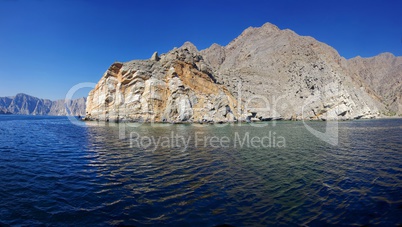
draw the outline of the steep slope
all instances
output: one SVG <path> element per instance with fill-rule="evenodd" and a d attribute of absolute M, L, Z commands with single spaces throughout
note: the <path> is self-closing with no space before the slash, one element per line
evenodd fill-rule
<path fill-rule="evenodd" d="M 214 45 L 202 52 L 204 59 L 214 68 L 214 72 L 219 82 L 228 86 L 228 88 L 236 97 L 240 96 L 251 110 L 256 107 L 266 109 L 266 111 L 255 111 L 263 118 L 275 117 L 289 119 L 299 119 L 303 118 L 312 119 L 329 119 L 334 118 L 347 119 L 365 117 L 372 117 L 376 115 L 381 104 L 359 89 L 355 89 L 356 85 L 350 78 L 345 68 L 347 63 L 333 48 L 310 37 L 302 37 L 290 30 L 280 30 L 274 25 L 267 23 L 260 28 L 248 28 L 240 36 L 224 47 L 218 47 Z"/>
<path fill-rule="evenodd" d="M 360 86 L 365 88 L 366 91 L 374 96 L 386 105 L 383 111 L 384 114 L 392 116 L 402 114 L 402 57 L 396 57 L 390 53 L 385 53 L 374 57 L 368 58 L 364 58 L 358 57 L 348 60 L 348 69 L 350 70 L 350 74 Z"/>
<path fill-rule="evenodd" d="M 84 115 L 85 109 L 86 98 L 82 98 L 73 100 L 69 100 L 66 108 L 64 100 L 53 101 L 46 99 L 41 99 L 21 93 L 13 97 L 0 97 L 0 110 L 2 114 L 6 113 L 11 114 L 34 115 L 49 115 L 62 116 L 67 115 L 67 111 L 72 115 Z"/>

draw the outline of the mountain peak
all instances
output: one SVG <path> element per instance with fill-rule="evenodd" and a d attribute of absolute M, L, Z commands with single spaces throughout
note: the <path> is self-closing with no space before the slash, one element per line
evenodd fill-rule
<path fill-rule="evenodd" d="M 243 35 L 250 33 L 257 32 L 276 32 L 281 30 L 275 25 L 271 23 L 267 22 L 260 27 L 253 27 L 251 26 L 244 30 L 242 34 Z"/>
<path fill-rule="evenodd" d="M 179 48 L 182 49 L 187 49 L 191 52 L 198 52 L 198 50 L 196 46 L 192 43 L 188 41 L 187 41 Z"/>
<path fill-rule="evenodd" d="M 222 48 L 222 46 L 216 43 L 214 43 L 208 48 Z"/>
<path fill-rule="evenodd" d="M 392 59 L 401 59 L 401 57 L 400 56 L 396 56 L 393 54 L 389 52 L 383 52 L 385 53 L 381 53 L 375 56 L 367 57 L 363 57 L 359 55 L 355 57 L 349 59 L 349 61 L 368 60 L 373 59 L 383 59 L 387 60 Z"/>
<path fill-rule="evenodd" d="M 277 26 L 271 23 L 268 22 L 264 24 L 259 28 L 262 29 L 267 30 L 278 31 L 280 30 Z"/>
<path fill-rule="evenodd" d="M 24 93 L 18 93 L 14 96 L 17 97 L 28 96 L 33 97 L 29 95 Z"/>
<path fill-rule="evenodd" d="M 378 57 L 382 57 L 387 59 L 392 58 L 396 57 L 395 56 L 395 55 L 389 52 L 386 52 L 379 54 Z"/>

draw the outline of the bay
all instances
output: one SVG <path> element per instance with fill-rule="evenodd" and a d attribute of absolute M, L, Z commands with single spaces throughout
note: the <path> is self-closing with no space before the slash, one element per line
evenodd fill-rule
<path fill-rule="evenodd" d="M 105 226 L 131 225 L 138 226 L 155 225 L 178 226 L 213 226 L 224 224 L 240 226 L 295 225 L 402 225 L 402 119 L 365 120 L 337 122 L 338 144 L 334 146 L 316 137 L 308 131 L 303 123 L 282 121 L 263 124 L 194 125 L 186 124 L 120 124 L 96 122 L 84 122 L 82 126 L 74 125 L 66 117 L 0 115 L 0 225 L 37 226 L 41 225 L 62 226 L 80 225 Z M 324 133 L 328 122 L 307 122 L 311 127 Z"/>

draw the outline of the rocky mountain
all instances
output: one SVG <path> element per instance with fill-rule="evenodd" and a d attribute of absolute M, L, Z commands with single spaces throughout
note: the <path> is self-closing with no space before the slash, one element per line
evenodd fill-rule
<path fill-rule="evenodd" d="M 156 53 L 148 60 L 136 60 L 124 63 L 116 62 L 107 70 L 95 88 L 89 93 L 86 110 L 88 119 L 172 122 L 222 122 L 239 120 L 306 119 L 319 119 L 323 120 L 342 119 L 371 118 L 387 115 L 398 115 L 402 113 L 401 102 L 401 76 L 402 58 L 386 54 L 367 59 L 359 58 L 347 60 L 340 56 L 335 49 L 310 37 L 300 36 L 288 29 L 282 30 L 268 22 L 259 28 L 249 28 L 226 46 L 214 45 L 200 52 L 193 44 L 187 42 L 181 47 L 160 56 Z"/>
<path fill-rule="evenodd" d="M 358 57 L 348 60 L 348 68 L 350 71 L 350 75 L 361 88 L 385 105 L 385 108 L 382 109 L 382 113 L 389 116 L 393 116 L 401 114 L 402 110 L 402 57 L 396 57 L 390 53 L 384 53 L 377 56 L 369 58 L 364 58 Z"/>
<path fill-rule="evenodd" d="M 64 100 L 53 101 L 46 99 L 40 99 L 35 97 L 20 93 L 15 96 L 11 97 L 0 97 L 0 114 L 12 114 L 35 115 L 49 115 L 62 116 L 70 114 L 76 116 L 85 114 L 85 108 L 86 98 L 82 98 L 70 100 L 65 104 Z"/>

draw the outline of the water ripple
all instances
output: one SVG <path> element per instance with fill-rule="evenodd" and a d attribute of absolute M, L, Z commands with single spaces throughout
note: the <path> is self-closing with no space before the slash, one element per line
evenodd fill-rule
<path fill-rule="evenodd" d="M 131 129 L 143 136 L 169 136 L 173 133 L 184 136 L 191 136 L 198 132 L 211 136 L 227 136 L 233 139 L 234 133 L 256 135 L 265 135 L 271 130 L 286 138 L 286 148 L 254 148 L 239 147 L 219 148 L 212 146 L 196 147 L 194 141 L 190 141 L 190 149 L 182 153 L 181 147 L 150 149 L 130 147 L 130 139 L 119 139 L 119 125 L 91 122 L 85 128 L 72 125 L 64 118 L 15 116 L 4 118 L 0 117 L 0 205 L 0 225 L 38 226 L 43 225 L 59 226 L 84 225 L 116 226 L 123 225 L 213 226 L 224 223 L 239 226 L 294 225 L 402 225 L 402 155 L 401 120 L 339 122 L 339 146 L 334 147 L 326 144 L 309 134 L 300 122 L 279 122 L 274 128 L 230 125 L 223 127 L 214 126 L 198 127 L 187 125 L 166 125 L 155 127 L 147 125 Z M 312 122 L 312 126 L 320 129 L 326 125 L 322 122 Z"/>

